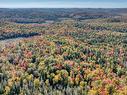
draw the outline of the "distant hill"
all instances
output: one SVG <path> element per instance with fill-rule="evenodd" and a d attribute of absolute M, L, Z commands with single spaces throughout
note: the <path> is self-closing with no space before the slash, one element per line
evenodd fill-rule
<path fill-rule="evenodd" d="M 126 8 L 120 9 L 114 8 L 116 9 L 108 8 L 110 9 L 96 8 L 72 8 L 68 9 L 64 8 L 36 8 L 24 9 L 26 8 L 22 9 L 12 9 L 4 8 L 0 8 L 0 20 L 16 22 L 21 22 L 19 21 L 23 22 L 22 21 L 27 23 L 32 22 L 37 23 L 35 22 L 39 22 L 40 23 L 45 21 L 46 20 L 57 20 L 61 18 L 69 18 L 81 20 L 88 19 L 104 18 L 108 18 L 111 17 L 111 18 L 116 16 L 120 16 L 127 14 L 127 10 Z"/>

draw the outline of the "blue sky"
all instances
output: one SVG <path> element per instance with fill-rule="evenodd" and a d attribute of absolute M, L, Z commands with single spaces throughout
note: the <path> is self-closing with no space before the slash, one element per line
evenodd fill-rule
<path fill-rule="evenodd" d="M 0 0 L 0 8 L 127 8 L 127 0 Z"/>

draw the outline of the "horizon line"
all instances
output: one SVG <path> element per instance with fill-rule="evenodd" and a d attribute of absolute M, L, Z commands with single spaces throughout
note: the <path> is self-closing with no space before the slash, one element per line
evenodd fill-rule
<path fill-rule="evenodd" d="M 0 7 L 0 9 L 127 9 L 127 7 L 112 7 L 114 8 L 110 7 L 102 7 L 104 8 L 98 7 L 99 8 L 95 7 Z"/>

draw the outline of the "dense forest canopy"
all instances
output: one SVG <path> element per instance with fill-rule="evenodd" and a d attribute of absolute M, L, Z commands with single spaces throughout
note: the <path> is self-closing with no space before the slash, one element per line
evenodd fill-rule
<path fill-rule="evenodd" d="M 57 8 L 51 9 L 6 9 L 2 8 L 4 9 L 0 9 L 0 95 L 127 95 L 127 9 L 89 9 L 91 8 L 84 9 L 75 8 L 69 9 L 55 9 Z"/>

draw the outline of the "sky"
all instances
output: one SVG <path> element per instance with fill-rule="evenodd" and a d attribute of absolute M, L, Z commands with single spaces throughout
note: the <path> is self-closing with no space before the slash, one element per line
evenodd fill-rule
<path fill-rule="evenodd" d="M 0 0 L 0 8 L 127 8 L 127 0 Z"/>

